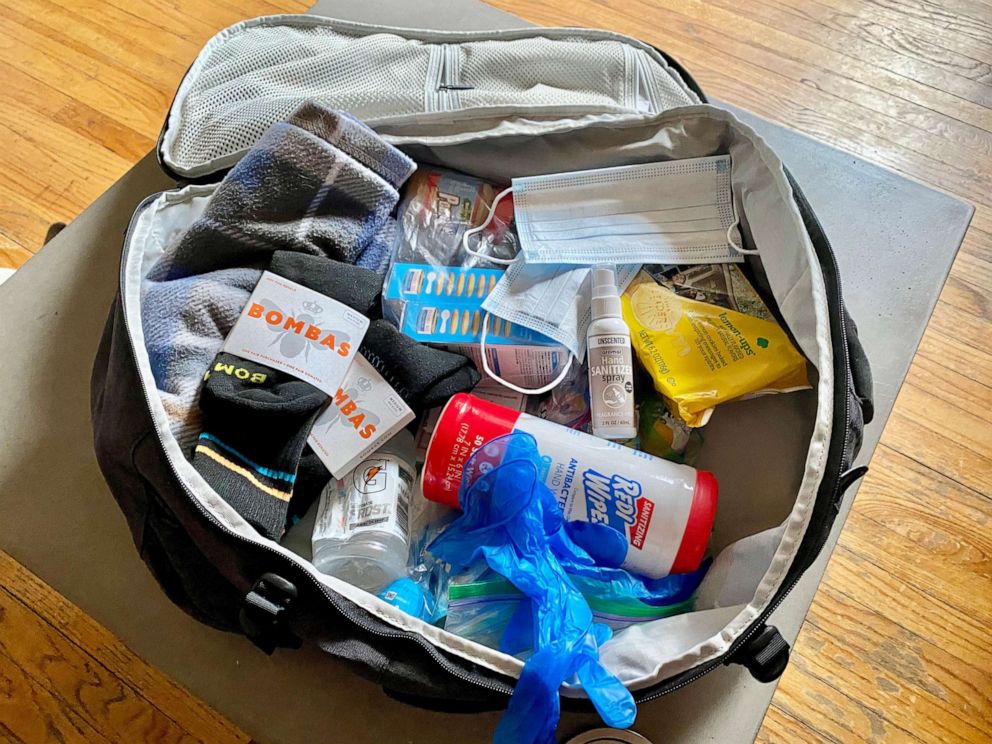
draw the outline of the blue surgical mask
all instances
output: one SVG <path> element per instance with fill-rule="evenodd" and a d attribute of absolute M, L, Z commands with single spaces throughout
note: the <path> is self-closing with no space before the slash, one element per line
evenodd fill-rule
<path fill-rule="evenodd" d="M 522 249 L 515 260 L 533 264 L 593 265 L 598 264 L 699 264 L 743 261 L 743 250 L 731 182 L 731 156 L 720 155 L 513 179 L 511 187 L 497 196 L 496 201 L 513 192 L 515 222 Z M 481 255 L 470 248 L 469 237 L 486 225 L 466 232 L 462 241 L 469 254 Z M 506 265 L 513 261 L 495 260 Z"/>

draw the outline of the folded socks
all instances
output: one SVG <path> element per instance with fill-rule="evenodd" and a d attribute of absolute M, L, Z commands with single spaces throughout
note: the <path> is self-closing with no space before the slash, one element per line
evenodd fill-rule
<path fill-rule="evenodd" d="M 359 350 L 416 413 L 441 404 L 456 393 L 470 389 L 479 381 L 479 375 L 470 361 L 462 355 L 426 346 L 415 341 L 381 318 L 381 280 L 374 272 L 328 259 L 293 252 L 277 251 L 272 258 L 268 270 L 341 302 L 372 319 Z"/>
<path fill-rule="evenodd" d="M 471 361 L 462 355 L 423 345 L 402 333 L 385 319 L 372 320 L 359 350 L 416 413 L 441 405 L 456 393 L 469 390 L 478 383 L 480 376 Z"/>
<path fill-rule="evenodd" d="M 268 538 L 279 539 L 285 526 L 307 435 L 327 396 L 312 385 L 272 369 L 223 352 L 218 355 L 207 374 L 200 400 L 204 423 L 194 451 L 193 464 L 209 484 L 249 522 Z M 384 319 L 373 319 L 359 350 L 416 412 L 439 404 L 455 393 L 469 390 L 480 378 L 468 358 L 422 345 L 402 334 Z M 324 258 L 292 252 L 275 251 L 267 269 L 345 304 L 367 316 L 379 314 L 381 281 L 376 272 Z M 308 505 L 331 476 L 313 456 L 307 458 L 300 497 Z M 303 514 L 298 505 L 294 502 L 293 513 Z"/>
<path fill-rule="evenodd" d="M 454 394 L 472 389 L 480 378 L 472 363 L 464 356 L 425 346 L 404 335 L 388 322 L 382 319 L 372 320 L 359 351 L 379 372 L 416 413 L 441 405 Z M 289 513 L 290 521 L 302 518 L 327 484 L 331 475 L 314 451 L 308 446 L 304 451 L 298 470 L 298 478 Z"/>
<path fill-rule="evenodd" d="M 328 396 L 310 384 L 262 365 L 221 352 L 207 373 L 201 399 L 204 426 L 194 450 L 192 464 L 218 493 L 264 536 L 277 540 L 281 537 L 301 455 L 311 426 Z"/>
<path fill-rule="evenodd" d="M 275 251 L 268 266 L 268 271 L 309 288 L 346 305 L 367 317 L 373 318 L 381 314 L 381 299 L 382 279 L 371 270 L 329 259 L 290 251 Z"/>

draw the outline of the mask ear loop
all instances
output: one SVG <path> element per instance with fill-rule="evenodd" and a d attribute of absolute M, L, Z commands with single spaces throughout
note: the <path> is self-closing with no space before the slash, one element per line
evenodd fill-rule
<path fill-rule="evenodd" d="M 486 339 L 490 313 L 486 312 L 483 319 L 480 341 L 480 347 L 481 359 L 484 372 L 491 378 L 507 388 L 526 395 L 535 395 L 547 392 L 559 385 L 566 377 L 572 365 L 574 358 L 570 352 L 568 361 L 563 369 L 556 379 L 546 385 L 536 389 L 529 389 L 518 386 L 500 377 L 490 368 L 486 348 Z"/>
<path fill-rule="evenodd" d="M 492 221 L 495 215 L 495 210 L 498 203 L 506 196 L 512 192 L 513 188 L 512 186 L 503 190 L 495 197 L 485 220 L 482 224 L 476 227 L 466 230 L 462 239 L 462 246 L 466 253 L 481 259 L 494 263 L 502 265 L 512 265 L 518 258 L 506 259 L 491 256 L 478 251 L 474 250 L 469 247 L 469 237 L 486 229 Z"/>
<path fill-rule="evenodd" d="M 736 199 L 732 196 L 731 201 L 735 219 L 733 223 L 728 227 L 726 235 L 729 246 L 737 253 L 743 255 L 758 255 L 759 251 L 756 249 L 753 250 L 745 249 L 742 244 L 734 240 L 732 236 L 734 228 L 740 226 L 740 220 L 737 209 L 737 204 Z"/>

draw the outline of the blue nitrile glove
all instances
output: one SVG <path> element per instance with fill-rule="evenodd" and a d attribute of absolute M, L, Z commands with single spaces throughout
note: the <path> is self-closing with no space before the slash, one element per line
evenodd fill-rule
<path fill-rule="evenodd" d="M 559 506 L 539 475 L 539 453 L 533 436 L 515 432 L 483 445 L 466 463 L 459 495 L 463 513 L 428 546 L 431 554 L 461 571 L 480 556 L 495 571 L 510 580 L 529 600 L 532 617 L 533 655 L 527 659 L 509 705 L 494 734 L 494 744 L 552 744 L 560 714 L 559 689 L 564 682 L 577 678 L 606 724 L 620 729 L 632 725 L 637 711 L 632 697 L 619 680 L 599 664 L 599 645 L 609 637 L 609 629 L 593 622 L 590 607 L 568 577 L 551 547 L 553 543 L 574 558 L 592 562 L 580 549 L 566 549 L 571 542 L 561 537 L 563 520 Z M 522 613 L 512 621 L 515 629 L 508 640 L 520 644 Z"/>
<path fill-rule="evenodd" d="M 628 547 L 628 542 L 626 537 L 611 526 L 605 524 L 580 521 L 564 522 L 564 530 L 573 542 L 585 550 L 597 565 L 616 568 L 621 566 L 626 558 Z"/>
<path fill-rule="evenodd" d="M 683 574 L 672 574 L 656 579 L 650 579 L 620 568 L 628 546 L 622 534 L 607 525 L 572 521 L 563 523 L 563 529 L 551 537 L 551 548 L 570 577 L 583 595 L 613 601 L 635 600 L 656 606 L 675 605 L 690 599 L 698 587 L 712 562 L 708 557 L 695 572 Z"/>

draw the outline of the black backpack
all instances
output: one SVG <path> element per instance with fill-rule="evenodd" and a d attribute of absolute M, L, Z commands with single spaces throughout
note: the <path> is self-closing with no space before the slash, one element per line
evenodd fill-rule
<path fill-rule="evenodd" d="M 198 478 L 169 431 L 151 374 L 139 314 L 142 275 L 173 233 L 191 222 L 217 182 L 268 127 L 310 97 L 361 118 L 415 159 L 493 178 L 731 152 L 748 242 L 761 250 L 762 262 L 751 264 L 799 345 L 817 370 L 811 391 L 724 405 L 711 424 L 726 456 L 709 465 L 724 486 L 713 544 L 723 550 L 733 543 L 749 570 L 725 580 L 747 596 L 735 604 L 729 587 L 706 607 L 656 631 L 686 641 L 676 654 L 646 646 L 637 654 L 619 654 L 622 675 L 639 703 L 663 695 L 726 663 L 742 663 L 761 682 L 778 678 L 787 663 L 789 647 L 770 623 L 776 608 L 822 551 L 846 489 L 866 471 L 852 466 L 872 411 L 870 370 L 854 324 L 844 308 L 839 272 L 828 239 L 798 187 L 762 138 L 723 109 L 712 107 L 691 77 L 669 56 L 634 39 L 598 30 L 560 29 L 451 33 L 387 29 L 309 16 L 245 20 L 209 41 L 180 85 L 159 140 L 159 162 L 182 186 L 149 197 L 138 207 L 124 241 L 120 281 L 92 373 L 92 414 L 96 452 L 102 471 L 128 522 L 137 549 L 171 600 L 198 620 L 218 629 L 244 634 L 265 652 L 313 641 L 402 700 L 440 709 L 464 711 L 503 707 L 512 691 L 519 661 L 414 620 L 365 593 L 316 572 L 308 561 L 225 517 L 219 497 Z M 745 543 L 753 531 L 765 537 Z"/>

